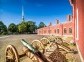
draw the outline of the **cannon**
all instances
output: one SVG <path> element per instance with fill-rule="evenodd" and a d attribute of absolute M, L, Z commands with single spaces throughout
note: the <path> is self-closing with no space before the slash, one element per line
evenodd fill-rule
<path fill-rule="evenodd" d="M 32 54 L 32 60 L 33 58 L 37 61 L 35 62 L 39 62 L 39 59 L 44 62 L 49 62 L 49 60 L 38 50 L 33 47 L 32 46 L 29 42 L 27 42 L 23 39 L 22 38 L 21 42 L 24 46 L 24 53 L 20 55 L 18 55 L 18 53 L 16 49 L 13 45 L 8 45 L 6 49 L 6 62 L 20 62 L 19 58 L 24 57 L 26 54 L 29 58 L 28 53 L 29 52 L 33 53 Z M 40 59 L 37 58 L 38 56 L 39 58 Z M 34 62 L 34 60 L 32 61 Z"/>
<path fill-rule="evenodd" d="M 24 46 L 22 50 L 23 52 L 23 53 L 19 55 L 16 49 L 13 45 L 9 45 L 7 46 L 5 54 L 6 54 L 6 62 L 20 62 L 20 58 L 27 56 L 27 57 L 31 59 L 32 62 L 67 62 L 67 60 L 65 56 L 61 53 L 61 49 L 63 51 L 73 51 L 68 47 L 66 47 L 65 44 L 64 46 L 62 41 L 59 42 L 55 40 L 57 39 L 58 40 L 57 38 L 53 37 L 53 41 L 51 36 L 51 40 L 50 38 L 46 38 L 44 37 L 40 40 L 35 40 L 31 42 L 33 43 L 29 43 L 29 42 L 24 40 L 23 38 L 21 41 L 21 42 L 23 45 Z"/>

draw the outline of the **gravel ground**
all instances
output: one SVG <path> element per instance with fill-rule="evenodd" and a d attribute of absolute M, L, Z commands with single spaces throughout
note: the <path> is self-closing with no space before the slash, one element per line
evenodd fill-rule
<path fill-rule="evenodd" d="M 20 41 L 22 40 L 20 39 L 25 39 L 26 41 L 30 41 L 30 43 L 34 40 L 38 40 L 36 39 L 40 40 L 43 36 L 44 38 L 44 36 L 33 34 L 35 35 L 31 34 L 26 34 L 28 35 L 22 34 L 24 35 L 12 35 L 4 36 L 6 37 L 1 36 L 0 41 L 0 62 L 5 62 L 5 50 L 7 46 L 7 45 L 11 44 L 14 45 L 19 53 L 20 54 L 23 52 L 21 51 L 23 46 Z M 26 58 L 23 58 L 22 57 L 21 62 L 32 62 L 27 60 L 29 60 L 29 59 L 25 57 Z M 76 56 L 75 54 L 75 58 L 77 56 L 76 60 L 77 59 L 78 60 L 73 62 L 80 62 L 80 59 L 78 53 Z M 45 35 L 45 37 L 46 37 L 46 36 Z M 23 59 L 24 59 L 24 60 L 23 61 Z"/>
<path fill-rule="evenodd" d="M 24 39 L 31 42 L 36 39 L 40 39 L 39 40 L 44 36 L 40 36 L 35 34 L 35 35 L 30 34 L 28 35 L 10 35 L 3 37 L 5 36 L 1 36 L 0 41 L 0 62 L 5 62 L 5 50 L 7 46 L 7 45 L 11 44 L 15 46 L 19 53 L 19 54 L 23 52 L 21 51 L 23 46 L 20 41 L 22 40 L 20 39 Z"/>

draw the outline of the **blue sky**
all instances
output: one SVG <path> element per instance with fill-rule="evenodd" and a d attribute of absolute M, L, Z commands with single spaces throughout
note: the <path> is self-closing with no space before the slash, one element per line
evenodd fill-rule
<path fill-rule="evenodd" d="M 21 12 L 22 14 L 22 5 L 24 8 L 24 13 L 25 17 L 24 15 L 26 21 L 31 20 L 35 22 L 36 22 L 37 26 L 42 20 L 47 26 L 49 23 L 49 22 L 53 22 L 51 23 L 55 24 L 55 20 L 57 19 L 61 20 L 59 21 L 62 22 L 66 21 L 66 17 L 67 15 L 72 13 L 72 10 L 70 9 L 72 9 L 69 3 L 69 0 L 0 0 L 0 21 L 1 19 L 4 23 L 5 24 L 8 26 L 10 23 L 14 23 L 17 24 L 21 22 L 22 17 Z"/>

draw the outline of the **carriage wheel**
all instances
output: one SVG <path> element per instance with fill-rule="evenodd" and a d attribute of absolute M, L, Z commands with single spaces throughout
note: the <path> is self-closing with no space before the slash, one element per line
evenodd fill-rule
<path fill-rule="evenodd" d="M 55 50 L 53 49 L 57 49 L 58 48 L 56 43 L 54 41 L 55 37 L 54 39 L 51 35 L 49 38 L 43 38 L 42 37 L 41 42 L 45 47 L 45 52 L 44 50 L 45 55 L 47 53 L 51 53 Z"/>
<path fill-rule="evenodd" d="M 46 46 L 48 46 L 46 45 L 50 43 L 50 42 L 47 38 L 43 38 L 40 40 L 43 45 Z"/>
<path fill-rule="evenodd" d="M 54 36 L 50 36 L 47 38 L 51 41 L 49 42 L 54 42 L 55 40 Z"/>
<path fill-rule="evenodd" d="M 55 42 L 59 43 L 57 44 L 62 44 L 63 43 L 63 39 L 57 36 L 58 37 L 53 37 L 55 38 Z"/>
<path fill-rule="evenodd" d="M 51 50 L 47 52 L 52 52 L 54 50 L 60 48 L 57 46 L 59 45 L 53 42 L 52 42 L 44 49 L 48 49 Z"/>
<path fill-rule="evenodd" d="M 45 49 L 43 44 L 38 40 L 33 40 L 32 42 L 32 46 L 37 49 L 41 52 L 44 53 L 44 49 Z"/>
<path fill-rule="evenodd" d="M 6 49 L 6 62 L 19 62 L 19 56 L 16 49 L 13 45 L 8 45 Z"/>
<path fill-rule="evenodd" d="M 45 55 L 48 57 L 56 48 L 58 50 L 59 49 L 58 45 L 54 42 L 52 42 L 48 45 L 47 46 L 45 49 Z"/>

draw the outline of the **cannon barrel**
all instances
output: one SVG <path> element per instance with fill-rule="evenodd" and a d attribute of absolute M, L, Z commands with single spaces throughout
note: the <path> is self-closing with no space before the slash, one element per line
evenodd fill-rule
<path fill-rule="evenodd" d="M 40 51 L 36 49 L 28 42 L 27 42 L 23 39 L 22 38 L 21 42 L 24 46 L 28 48 L 30 52 L 37 56 L 39 58 L 44 62 L 50 62 Z"/>
<path fill-rule="evenodd" d="M 26 40 L 22 39 L 21 42 L 24 46 L 28 48 L 32 53 L 35 53 L 37 51 L 30 43 L 25 41 Z"/>

